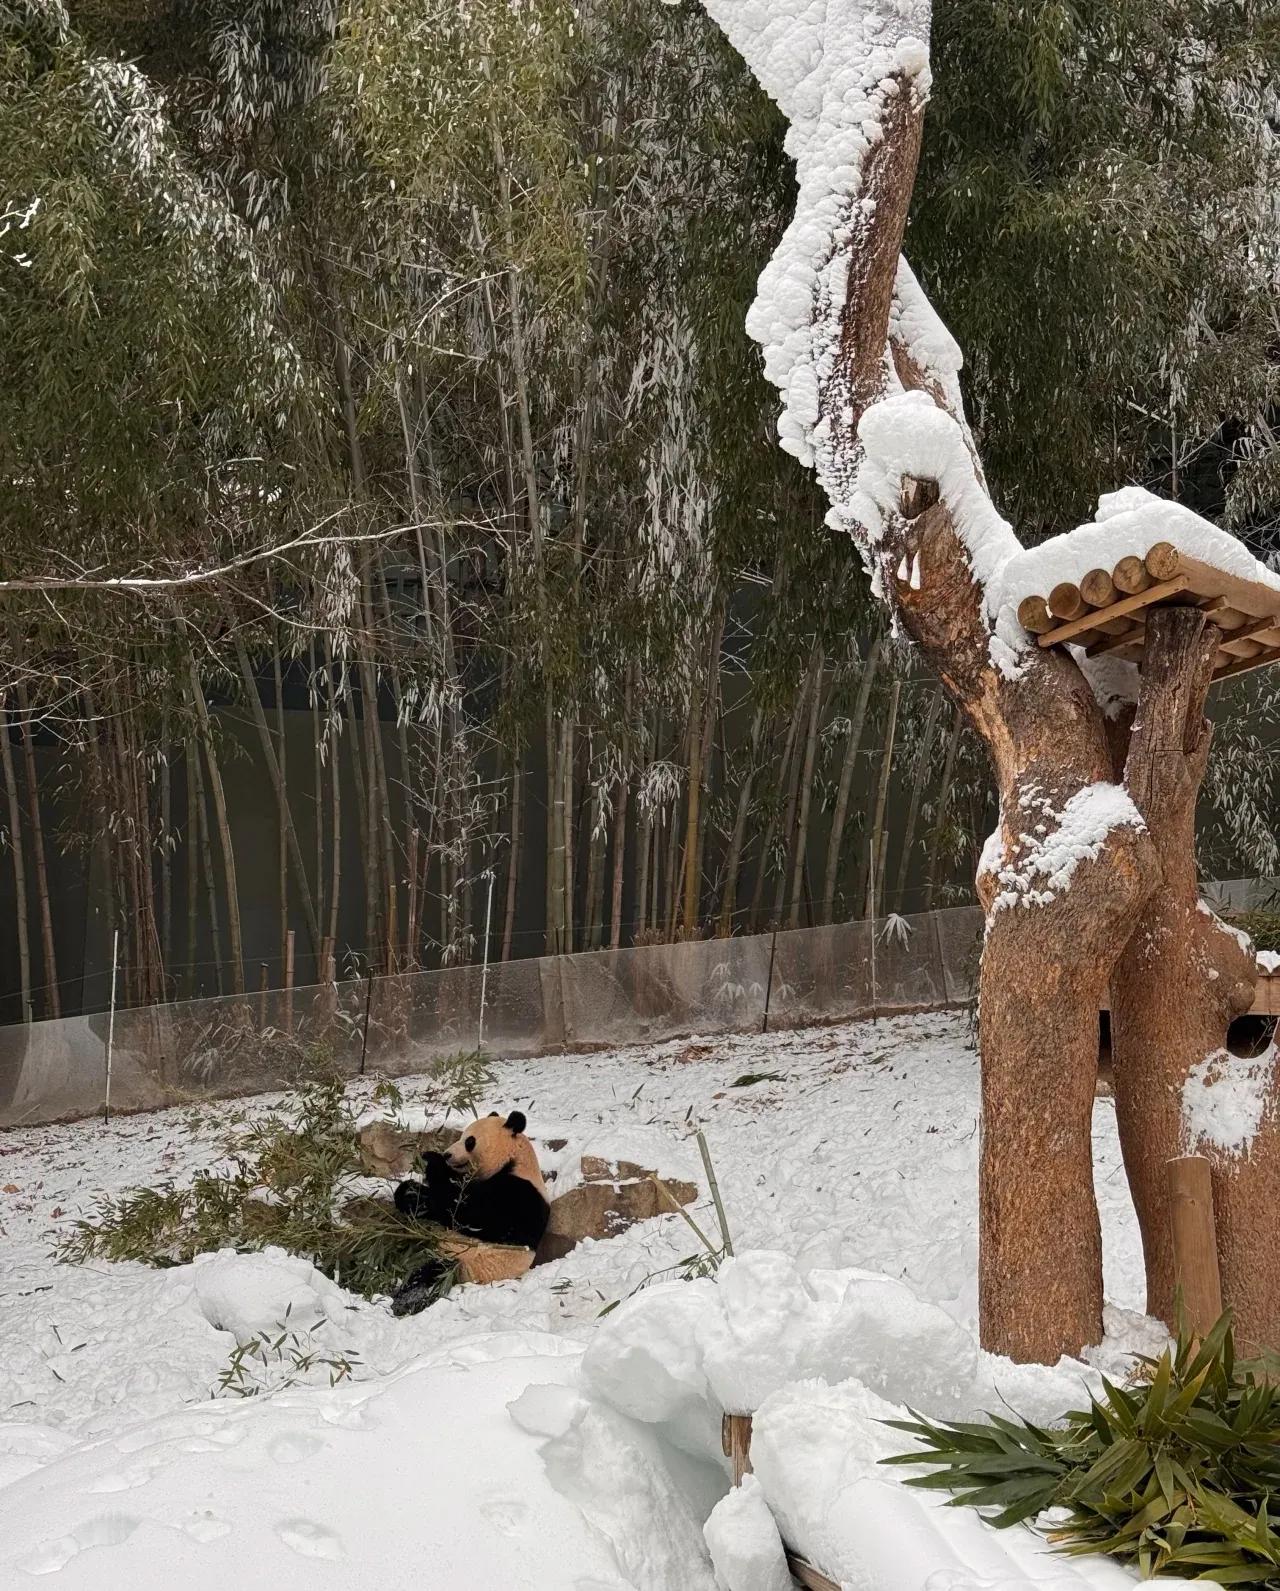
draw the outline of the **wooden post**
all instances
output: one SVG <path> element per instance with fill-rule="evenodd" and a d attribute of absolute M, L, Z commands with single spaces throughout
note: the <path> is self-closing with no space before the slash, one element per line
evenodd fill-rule
<path fill-rule="evenodd" d="M 722 1451 L 731 1461 L 734 1487 L 739 1485 L 744 1475 L 752 1472 L 750 1453 L 753 1420 L 751 1415 L 725 1413 L 722 1420 Z"/>
<path fill-rule="evenodd" d="M 293 994 L 295 959 L 295 930 L 289 929 L 286 936 L 284 979 L 285 994 L 284 1013 L 284 1027 L 287 1032 L 293 1032 Z"/>
<path fill-rule="evenodd" d="M 1170 1218 L 1176 1283 L 1181 1292 L 1187 1323 L 1196 1336 L 1205 1336 L 1221 1315 L 1223 1308 L 1216 1242 L 1210 1163 L 1203 1155 L 1173 1157 L 1167 1161 Z"/>
<path fill-rule="evenodd" d="M 265 1032 L 267 1023 L 268 965 L 266 961 L 260 961 L 259 1021 L 260 1032 Z"/>

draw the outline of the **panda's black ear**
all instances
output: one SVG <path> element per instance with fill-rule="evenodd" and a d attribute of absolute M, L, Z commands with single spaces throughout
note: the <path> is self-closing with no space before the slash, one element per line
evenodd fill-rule
<path fill-rule="evenodd" d="M 505 1122 L 506 1128 L 514 1134 L 523 1133 L 528 1122 L 523 1112 L 517 1110 L 510 1113 Z"/>
<path fill-rule="evenodd" d="M 500 1113 L 496 1111 L 489 1113 L 490 1117 L 497 1118 Z"/>

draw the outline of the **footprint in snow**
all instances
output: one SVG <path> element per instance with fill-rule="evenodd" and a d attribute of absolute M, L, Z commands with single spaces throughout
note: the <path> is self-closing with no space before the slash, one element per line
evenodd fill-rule
<path fill-rule="evenodd" d="M 202 1510 L 192 1514 L 179 1521 L 179 1526 L 187 1535 L 200 1544 L 207 1544 L 228 1534 L 232 1529 L 232 1525 L 209 1510 Z"/>
<path fill-rule="evenodd" d="M 140 1521 L 132 1516 L 118 1513 L 109 1513 L 92 1518 L 78 1526 L 73 1532 L 43 1545 L 18 1565 L 30 1576 L 39 1576 L 56 1573 L 81 1552 L 89 1549 L 119 1545 L 128 1540 L 137 1528 Z"/>
<path fill-rule="evenodd" d="M 312 1457 L 324 1447 L 322 1440 L 306 1433 L 290 1433 L 274 1437 L 268 1444 L 267 1450 L 270 1457 L 274 1462 L 285 1465 L 302 1462 Z"/>
<path fill-rule="evenodd" d="M 340 1539 L 333 1531 L 313 1521 L 301 1518 L 281 1522 L 276 1525 L 276 1532 L 283 1543 L 301 1556 L 331 1560 L 343 1557 L 345 1553 Z"/>

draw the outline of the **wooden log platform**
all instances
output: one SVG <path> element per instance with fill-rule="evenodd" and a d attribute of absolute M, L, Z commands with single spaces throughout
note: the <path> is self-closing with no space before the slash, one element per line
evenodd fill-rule
<path fill-rule="evenodd" d="M 1145 649 L 1145 614 L 1152 606 L 1187 605 L 1200 607 L 1220 634 L 1212 677 L 1218 681 L 1280 660 L 1280 592 L 1262 581 L 1232 575 L 1190 557 L 1169 542 L 1155 542 L 1142 558 L 1131 555 L 1120 560 L 1113 569 L 1091 569 L 1077 582 L 1061 582 L 1046 594 L 1026 596 L 1018 606 L 1018 620 L 1043 648 L 1071 643 L 1083 648 L 1088 656 L 1109 655 L 1140 664 Z"/>

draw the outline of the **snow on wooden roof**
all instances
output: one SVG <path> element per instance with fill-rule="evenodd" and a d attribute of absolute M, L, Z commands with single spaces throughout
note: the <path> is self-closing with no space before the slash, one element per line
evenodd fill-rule
<path fill-rule="evenodd" d="M 1018 554 L 1003 571 L 1002 598 L 1016 607 L 1019 623 L 1044 647 L 1071 643 L 1093 658 L 1102 655 L 1139 663 L 1145 646 L 1145 615 L 1154 605 L 1198 605 L 1221 633 L 1213 677 L 1224 678 L 1280 660 L 1280 577 L 1257 561 L 1239 541 L 1180 505 L 1163 501 L 1141 489 L 1129 488 L 1102 498 L 1097 521 Z"/>

